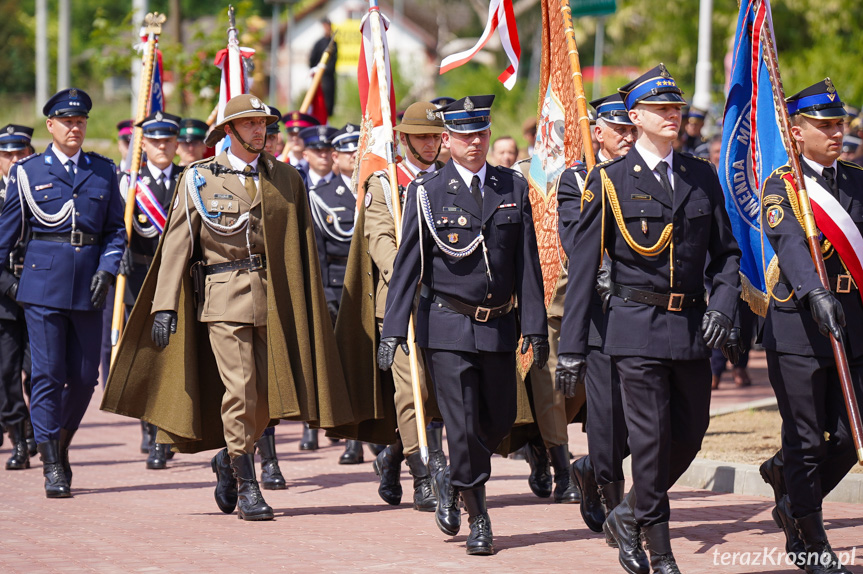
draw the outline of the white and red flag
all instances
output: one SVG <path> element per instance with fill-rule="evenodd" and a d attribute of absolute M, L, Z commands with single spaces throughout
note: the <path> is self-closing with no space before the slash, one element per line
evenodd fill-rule
<path fill-rule="evenodd" d="M 440 74 L 447 72 L 468 62 L 484 47 L 496 30 L 498 30 L 502 46 L 510 64 L 498 77 L 505 87 L 511 90 L 515 83 L 521 51 L 512 0 L 491 0 L 485 30 L 475 45 L 470 49 L 448 56 L 442 60 Z"/>

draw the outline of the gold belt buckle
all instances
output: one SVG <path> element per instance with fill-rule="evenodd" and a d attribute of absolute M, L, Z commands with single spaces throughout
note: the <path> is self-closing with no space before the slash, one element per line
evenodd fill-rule
<path fill-rule="evenodd" d="M 852 288 L 852 280 L 851 275 L 846 274 L 844 275 L 837 275 L 837 281 L 836 292 L 845 294 L 850 292 Z"/>
<path fill-rule="evenodd" d="M 262 254 L 251 254 L 249 260 L 250 258 L 250 271 L 254 271 L 262 269 L 265 267 L 263 260 Z"/>
<path fill-rule="evenodd" d="M 684 302 L 684 294 L 676 293 L 670 293 L 669 296 L 669 301 L 667 306 L 667 310 L 676 312 L 682 310 L 682 306 Z"/>
<path fill-rule="evenodd" d="M 487 322 L 491 313 L 492 309 L 483 307 L 477 307 L 474 317 L 478 322 Z"/>

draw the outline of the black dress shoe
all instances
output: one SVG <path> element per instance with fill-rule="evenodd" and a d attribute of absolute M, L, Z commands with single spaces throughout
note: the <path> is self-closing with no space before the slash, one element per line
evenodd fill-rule
<path fill-rule="evenodd" d="M 256 443 L 257 448 L 261 458 L 261 479 L 260 484 L 263 489 L 270 490 L 281 490 L 287 488 L 286 481 L 280 469 L 275 447 L 275 439 L 274 435 L 263 435 Z"/>
<path fill-rule="evenodd" d="M 431 484 L 432 480 L 426 465 L 422 460 L 420 452 L 416 452 L 408 456 L 407 460 L 413 480 L 414 492 L 413 500 L 414 504 L 414 509 L 423 512 L 435 512 L 437 505 L 437 498 L 435 495 Z"/>
<path fill-rule="evenodd" d="M 486 507 L 485 486 L 463 490 L 461 493 L 469 518 L 470 533 L 466 542 L 466 551 L 468 555 L 490 555 L 494 554 L 493 536 L 490 519 Z"/>
<path fill-rule="evenodd" d="M 787 493 L 784 477 L 784 463 L 781 449 L 775 455 L 762 463 L 758 469 L 763 479 L 773 489 L 776 505 Z"/>
<path fill-rule="evenodd" d="M 553 494 L 555 503 L 577 503 L 581 502 L 581 494 L 578 487 L 575 482 L 571 480 L 570 467 L 570 458 L 567 444 L 552 447 L 548 449 L 549 458 L 554 469 L 554 489 Z"/>
<path fill-rule="evenodd" d="M 455 536 L 460 531 L 461 517 L 458 490 L 451 485 L 450 476 L 450 467 L 448 466 L 443 470 L 434 475 L 432 483 L 434 493 L 437 499 L 437 504 L 435 512 L 435 521 L 441 531 L 450 536 Z"/>
<path fill-rule="evenodd" d="M 681 574 L 671 550 L 669 527 L 668 522 L 656 524 L 643 527 L 644 544 L 650 553 L 650 565 L 654 574 Z"/>
<path fill-rule="evenodd" d="M 543 498 L 549 498 L 552 493 L 553 479 L 550 470 L 550 463 L 547 451 L 541 438 L 531 440 L 526 449 L 526 458 L 530 468 L 530 474 L 528 478 L 529 489 L 538 497 Z"/>
<path fill-rule="evenodd" d="M 621 480 L 607 484 L 598 486 L 604 512 L 604 520 L 622 502 L 624 494 L 625 481 Z M 613 548 L 618 548 L 617 541 L 604 530 L 607 545 Z"/>
<path fill-rule="evenodd" d="M 151 449 L 146 464 L 146 469 L 165 469 L 167 465 L 167 452 L 170 448 L 166 445 L 154 442 L 151 446 Z"/>
<path fill-rule="evenodd" d="M 318 439 L 318 429 L 311 429 L 307 423 L 303 423 L 304 427 L 302 438 L 299 445 L 299 450 L 316 450 L 319 448 Z"/>
<path fill-rule="evenodd" d="M 645 552 L 642 547 L 641 542 L 640 530 L 636 522 L 633 511 L 635 500 L 634 489 L 627 496 L 608 516 L 602 526 L 608 539 L 613 539 L 619 553 L 619 562 L 626 572 L 630 574 L 650 574 L 650 566 Z"/>
<path fill-rule="evenodd" d="M 790 556 L 798 556 L 805 551 L 805 546 L 799 535 L 793 519 L 790 513 L 788 495 L 782 497 L 774 508 L 771 514 L 776 525 L 783 530 L 786 539 L 785 552 Z"/>
<path fill-rule="evenodd" d="M 801 518 L 793 519 L 805 549 L 802 556 L 798 555 L 797 560 L 798 567 L 803 567 L 808 574 L 850 574 L 850 571 L 843 566 L 829 544 L 823 523 L 822 511 L 818 511 Z"/>
<path fill-rule="evenodd" d="M 30 458 L 24 434 L 24 424 L 23 421 L 7 427 L 12 445 L 12 450 L 10 458 L 6 461 L 6 470 L 21 470 L 30 468 Z"/>
<path fill-rule="evenodd" d="M 360 464 L 364 462 L 362 442 L 354 440 L 347 440 L 345 450 L 340 457 L 338 463 L 341 464 Z"/>
<path fill-rule="evenodd" d="M 400 481 L 401 464 L 404 460 L 403 448 L 400 437 L 395 444 L 388 446 L 379 454 L 373 462 L 373 468 L 375 472 L 380 478 L 380 484 L 378 488 L 378 493 L 382 500 L 388 504 L 393 505 L 399 505 L 403 494 L 403 490 Z"/>
<path fill-rule="evenodd" d="M 38 449 L 43 465 L 43 474 L 45 478 L 45 492 L 47 498 L 68 498 L 72 496 L 70 488 L 64 474 L 59 454 L 59 440 L 49 440 L 38 445 Z"/>
<path fill-rule="evenodd" d="M 580 490 L 581 496 L 580 513 L 587 527 L 594 532 L 602 533 L 602 525 L 605 520 L 605 514 L 595 477 L 594 470 L 590 462 L 589 454 L 574 461 L 570 467 L 572 480 L 576 483 Z"/>
<path fill-rule="evenodd" d="M 214 495 L 217 505 L 222 512 L 226 514 L 231 514 L 236 507 L 238 496 L 237 482 L 233 475 L 226 447 L 215 455 L 211 461 L 211 467 L 213 471 L 217 476 L 217 483 L 215 489 Z"/>
<path fill-rule="evenodd" d="M 256 479 L 253 454 L 249 453 L 231 459 L 231 466 L 234 470 L 237 482 L 238 498 L 237 506 L 238 510 L 238 518 L 248 521 L 255 521 L 272 520 L 274 516 L 272 508 L 265 502 Z"/>
<path fill-rule="evenodd" d="M 73 475 L 69 460 L 69 449 L 71 441 L 77 430 L 60 429 L 59 446 L 59 459 L 65 475 L 66 481 L 71 490 L 72 479 Z"/>

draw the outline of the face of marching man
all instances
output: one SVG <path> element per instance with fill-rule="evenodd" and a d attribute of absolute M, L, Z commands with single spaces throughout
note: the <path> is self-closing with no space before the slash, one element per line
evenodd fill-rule
<path fill-rule="evenodd" d="M 152 138 L 144 137 L 142 141 L 142 148 L 147 157 L 147 161 L 161 170 L 165 169 L 172 163 L 178 147 L 177 137 L 161 138 Z"/>
<path fill-rule="evenodd" d="M 676 103 L 650 104 L 638 103 L 629 112 L 630 119 L 638 129 L 640 138 L 642 133 L 653 139 L 657 139 L 672 142 L 677 139 L 681 123 L 681 110 L 682 104 Z"/>
<path fill-rule="evenodd" d="M 46 119 L 46 125 L 48 130 L 52 136 L 54 146 L 56 147 L 68 157 L 74 156 L 80 149 L 82 145 L 86 134 L 87 124 L 87 117 L 83 116 L 62 117 L 58 116 Z"/>
<path fill-rule="evenodd" d="M 237 133 L 241 139 L 255 149 L 261 149 L 265 148 L 267 119 L 262 116 L 252 116 L 250 117 L 243 117 L 232 121 L 225 125 L 225 132 L 229 135 Z M 248 162 L 254 159 L 258 154 L 246 150 L 236 138 L 232 138 L 231 143 L 231 150 L 234 155 L 243 160 Z"/>
<path fill-rule="evenodd" d="M 474 173 L 479 172 L 485 162 L 489 151 L 490 135 L 490 128 L 470 133 L 460 133 L 447 130 L 442 134 L 443 146 L 449 150 L 453 160 Z"/>
<path fill-rule="evenodd" d="M 594 128 L 595 136 L 603 155 L 608 159 L 613 159 L 625 155 L 634 144 L 637 137 L 637 128 L 633 125 L 622 124 L 610 122 L 606 122 L 603 118 L 598 119 Z"/>
<path fill-rule="evenodd" d="M 830 118 L 812 118 L 801 115 L 794 115 L 792 119 L 791 133 L 796 141 L 801 152 L 804 156 L 824 166 L 831 166 L 841 154 L 844 131 L 844 117 Z"/>

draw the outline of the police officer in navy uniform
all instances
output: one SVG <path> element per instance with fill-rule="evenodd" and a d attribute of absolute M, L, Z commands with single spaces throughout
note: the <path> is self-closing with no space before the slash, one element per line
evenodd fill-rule
<path fill-rule="evenodd" d="M 781 452 L 761 465 L 762 473 L 774 489 L 777 501 L 772 517 L 786 533 L 786 550 L 796 556 L 798 566 L 812 573 L 847 572 L 830 548 L 822 519 L 822 499 L 837 485 L 857 461 L 846 409 L 829 337 L 831 333 L 844 345 L 858 404 L 863 404 L 863 310 L 857 278 L 852 277 L 844 260 L 823 234 L 820 243 L 830 287 L 825 290 L 816 272 L 802 225 L 790 168 L 786 165 L 776 170 L 766 181 L 762 196 L 762 227 L 776 254 L 780 271 L 760 337 L 767 354 L 768 371 L 783 422 Z M 837 210 L 844 210 L 857 229 L 863 232 L 863 168 L 840 159 L 845 109 L 833 82 L 827 78 L 786 99 L 791 122 L 791 133 L 801 153 L 800 162 L 807 189 L 813 194 L 818 186 L 838 203 Z"/>
<path fill-rule="evenodd" d="M 0 264 L 0 363 L 0 423 L 10 437 L 12 452 L 6 463 L 6 470 L 29 469 L 31 453 L 27 442 L 33 440 L 32 427 L 29 423 L 30 416 L 24 397 L 21 375 L 24 364 L 25 352 L 28 346 L 23 309 L 15 302 L 26 246 L 27 233 L 23 233 L 20 242 Z M 31 145 L 32 127 L 10 124 L 0 129 L 0 206 L 1 210 L 6 197 L 7 183 L 16 162 L 29 156 L 33 151 Z"/>
<path fill-rule="evenodd" d="M 598 292 L 591 294 L 586 377 L 588 454 L 572 463 L 572 473 L 582 493 L 581 514 L 590 529 L 600 533 L 606 515 L 622 501 L 624 491 L 623 459 L 628 455 L 627 432 L 618 374 L 610 356 L 602 352 L 605 323 L 603 300 Z M 635 143 L 637 132 L 619 94 L 617 93 L 589 102 L 596 112 L 594 132 L 599 145 L 596 155 L 597 165 L 626 155 Z M 580 218 L 582 191 L 587 175 L 586 166 L 580 165 L 566 171 L 561 176 L 558 187 L 559 230 L 563 247 L 568 250 L 574 243 L 574 232 Z M 605 259 L 600 274 L 607 289 L 610 262 Z M 580 258 L 578 253 L 570 252 L 567 256 L 572 259 Z M 610 294 L 607 290 L 603 292 L 606 302 Z"/>
<path fill-rule="evenodd" d="M 681 120 L 682 92 L 662 64 L 618 90 L 631 119 L 638 129 L 638 139 L 627 155 L 595 166 L 588 176 L 581 198 L 581 218 L 565 249 L 571 254 L 569 276 L 556 379 L 569 395 L 584 377 L 589 346 L 589 328 L 596 273 L 605 251 L 611 259 L 611 290 L 603 349 L 615 361 L 621 381 L 632 460 L 634 486 L 623 501 L 609 514 L 603 526 L 607 536 L 619 547 L 619 561 L 629 573 L 678 572 L 669 540 L 670 507 L 667 492 L 697 455 L 709 422 L 710 380 L 709 349 L 725 346 L 732 330 L 740 292 L 739 253 L 724 205 L 724 196 L 713 166 L 704 160 L 672 151 Z M 712 279 L 709 304 L 705 304 L 704 277 Z M 640 532 L 650 552 L 650 564 L 640 544 Z"/>
<path fill-rule="evenodd" d="M 491 474 L 490 456 L 510 430 L 516 415 L 516 351 L 520 331 L 523 335 L 522 354 L 533 346 L 534 362 L 542 367 L 548 356 L 547 326 L 541 273 L 526 180 L 515 170 L 486 164 L 490 135 L 490 109 L 495 96 L 469 96 L 442 109 L 446 130 L 441 139 L 453 157 L 442 169 L 415 179 L 409 186 L 405 206 L 402 242 L 393 266 L 378 356 L 380 369 L 389 369 L 399 346 L 407 353 L 406 338 L 417 286 L 422 283 L 415 324 L 417 344 L 423 351 L 447 433 L 451 464 L 434 477 L 437 498 L 436 522 L 443 532 L 454 537 L 460 529 L 459 492 L 468 512 L 471 531 L 467 541 L 467 554 L 485 555 L 494 553 L 491 525 L 486 506 L 485 485 Z M 517 298 L 519 318 L 513 309 Z"/>
<path fill-rule="evenodd" d="M 43 109 L 53 141 L 44 152 L 19 163 L 11 176 L 7 196 L 0 219 L 0 259 L 5 260 L 19 238 L 23 220 L 29 224 L 31 232 L 17 298 L 24 308 L 31 341 L 32 359 L 31 415 L 39 452 L 42 458 L 46 497 L 69 498 L 72 473 L 68 457 L 69 445 L 89 404 L 98 375 L 101 313 L 109 287 L 113 282 L 127 242 L 123 217 L 124 208 L 112 160 L 82 150 L 92 100 L 84 91 L 73 88 L 60 91 L 49 99 Z"/>

